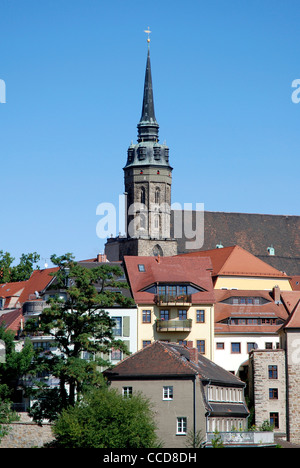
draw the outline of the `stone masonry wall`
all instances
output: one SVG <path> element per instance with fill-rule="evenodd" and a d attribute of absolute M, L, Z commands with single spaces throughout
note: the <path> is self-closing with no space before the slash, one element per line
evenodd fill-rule
<path fill-rule="evenodd" d="M 0 448 L 27 448 L 42 447 L 46 443 L 51 442 L 54 438 L 51 428 L 51 424 L 46 424 L 41 427 L 34 423 L 32 421 L 26 413 L 19 413 L 20 420 L 11 424 L 10 425 L 10 430 L 9 434 L 2 439 L 0 443 Z"/>
<path fill-rule="evenodd" d="M 274 430 L 284 436 L 286 433 L 286 395 L 285 350 L 255 350 L 250 353 L 251 372 L 253 381 L 253 393 L 255 408 L 255 424 L 260 427 L 265 420 L 270 421 L 270 413 L 278 413 L 279 419 L 279 428 Z M 269 378 L 269 366 L 277 366 L 277 378 Z M 269 391 L 271 389 L 277 389 L 278 393 L 278 398 L 274 399 L 270 398 Z"/>

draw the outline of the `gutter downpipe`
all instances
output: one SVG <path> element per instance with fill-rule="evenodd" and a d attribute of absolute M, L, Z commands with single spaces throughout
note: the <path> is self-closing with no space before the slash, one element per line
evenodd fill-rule
<path fill-rule="evenodd" d="M 194 441 L 196 441 L 196 405 L 196 381 L 198 373 L 194 375 L 193 384 L 193 427 L 194 437 Z"/>

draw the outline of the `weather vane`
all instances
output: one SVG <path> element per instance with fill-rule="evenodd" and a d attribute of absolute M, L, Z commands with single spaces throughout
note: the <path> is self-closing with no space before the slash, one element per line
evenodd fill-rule
<path fill-rule="evenodd" d="M 150 43 L 150 34 L 151 32 L 149 27 L 149 25 L 147 30 L 144 30 L 144 32 L 148 34 L 147 42 Z"/>

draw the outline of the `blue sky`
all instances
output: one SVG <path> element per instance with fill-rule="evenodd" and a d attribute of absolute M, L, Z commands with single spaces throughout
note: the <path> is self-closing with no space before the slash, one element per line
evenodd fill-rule
<path fill-rule="evenodd" d="M 299 192 L 300 105 L 292 102 L 292 81 L 300 78 L 299 44 L 300 40 L 300 23 L 299 2 L 292 0 L 189 0 L 115 1 L 89 0 L 0 0 L 0 78 L 6 83 L 6 103 L 0 103 L 1 204 L 0 250 L 8 251 L 18 259 L 22 253 L 37 251 L 42 257 L 41 266 L 54 253 L 73 252 L 77 259 L 90 258 L 103 251 L 104 241 L 96 236 L 96 207 L 104 201 L 118 205 L 118 195 L 123 193 L 123 168 L 131 140 L 136 141 L 136 126 L 140 118 L 147 49 L 145 29 L 151 27 L 151 59 L 156 117 L 160 126 L 160 139 L 170 146 L 170 162 L 173 167 L 172 201 L 180 203 L 204 203 L 206 210 L 217 211 L 300 215 Z"/>

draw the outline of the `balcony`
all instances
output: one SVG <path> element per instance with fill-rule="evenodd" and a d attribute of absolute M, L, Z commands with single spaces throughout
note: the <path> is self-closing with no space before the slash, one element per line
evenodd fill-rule
<path fill-rule="evenodd" d="M 157 332 L 190 332 L 192 328 L 192 319 L 186 319 L 184 320 L 156 320 L 156 328 Z"/>
<path fill-rule="evenodd" d="M 191 306 L 191 294 L 170 295 L 158 294 L 160 295 L 155 295 L 154 302 L 159 306 Z"/>

